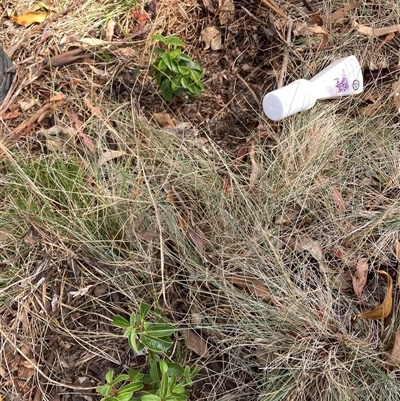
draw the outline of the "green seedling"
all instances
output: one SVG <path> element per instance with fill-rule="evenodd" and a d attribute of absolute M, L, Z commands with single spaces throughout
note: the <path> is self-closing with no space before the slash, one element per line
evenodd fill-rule
<path fill-rule="evenodd" d="M 154 50 L 158 55 L 156 59 L 152 64 L 150 71 L 154 76 L 164 98 L 169 101 L 174 96 L 186 93 L 190 101 L 194 101 L 195 97 L 199 97 L 204 89 L 202 80 L 203 74 L 203 70 L 199 63 L 195 62 L 186 54 L 181 51 L 185 47 L 185 43 L 178 38 L 174 36 L 165 37 L 156 33 L 152 39 L 162 43 L 163 47 L 159 47 Z"/>
<path fill-rule="evenodd" d="M 115 377 L 113 371 L 107 372 L 105 384 L 97 388 L 97 392 L 103 396 L 102 401 L 186 401 L 189 394 L 189 388 L 193 383 L 193 378 L 198 374 L 198 366 L 192 369 L 188 366 L 182 366 L 178 363 L 170 360 L 167 356 L 167 352 L 173 344 L 172 336 L 175 331 L 173 327 L 161 321 L 154 324 L 146 320 L 151 305 L 142 303 L 138 314 L 133 313 L 130 317 L 129 321 L 120 315 L 114 316 L 113 323 L 117 326 L 124 329 L 124 333 L 132 350 L 137 354 L 145 352 L 148 364 L 147 372 L 143 373 L 136 370 L 131 370 L 126 374 L 121 374 Z"/>

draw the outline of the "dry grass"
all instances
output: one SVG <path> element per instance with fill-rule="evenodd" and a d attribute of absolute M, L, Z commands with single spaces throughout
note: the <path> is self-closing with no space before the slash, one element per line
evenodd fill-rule
<path fill-rule="evenodd" d="M 400 208 L 398 202 L 400 179 L 399 121 L 392 104 L 390 85 L 373 82 L 366 88 L 369 96 L 317 104 L 313 109 L 273 125 L 252 108 L 261 123 L 248 142 L 249 156 L 241 163 L 215 141 L 205 122 L 199 135 L 190 130 L 161 130 L 149 122 L 148 102 L 160 99 L 146 95 L 153 84 L 144 67 L 134 80 L 134 91 L 121 100 L 118 84 L 121 70 L 148 63 L 151 41 L 136 42 L 138 59 L 111 57 L 111 61 L 96 62 L 95 67 L 108 72 L 104 77 L 84 63 L 55 69 L 40 81 L 39 96 L 61 91 L 68 96 L 53 112 L 54 124 L 65 129 L 50 137 L 46 129 L 35 129 L 15 147 L 2 148 L 0 211 L 2 273 L 0 277 L 0 316 L 1 394 L 4 399 L 68 400 L 77 395 L 95 400 L 93 389 L 101 382 L 107 369 L 143 365 L 141 358 L 121 362 L 129 349 L 111 322 L 113 315 L 135 312 L 142 299 L 159 306 L 166 318 L 179 329 L 172 359 L 202 366 L 192 399 L 283 400 L 397 400 L 399 392 L 399 368 L 388 368 L 385 363 L 398 323 L 397 290 L 392 317 L 384 322 L 352 321 L 355 314 L 377 306 L 386 286 L 373 272 L 384 268 L 395 278 L 396 270 L 394 248 L 399 236 Z M 100 8 L 95 1 L 86 1 L 50 27 L 48 48 L 58 49 L 61 37 L 69 33 L 84 35 L 113 18 L 129 29 L 131 2 L 104 2 Z M 184 25 L 181 17 L 199 12 L 198 3 L 177 4 L 175 13 L 165 11 L 169 3 L 161 0 L 154 25 L 190 40 L 203 20 Z M 319 56 L 325 63 L 352 50 L 363 61 L 369 54 L 364 49 L 374 45 L 363 37 L 365 48 L 355 45 L 358 36 L 342 36 L 329 55 L 327 48 Z M 369 258 L 371 275 L 363 300 L 358 301 L 348 283 L 360 256 Z M 243 275 L 258 279 L 271 298 L 267 302 L 232 284 L 231 275 Z M 183 331 L 194 328 L 208 343 L 209 356 L 201 358 L 186 348 Z M 73 124 L 72 113 L 80 116 L 84 132 L 92 138 L 96 151 L 92 154 L 77 133 L 64 135 Z M 100 159 L 113 143 L 126 154 L 101 164 Z M 25 87 L 21 78 L 19 100 L 35 96 L 35 82 Z M 324 17 L 345 2 L 321 2 L 320 12 Z M 299 61 L 290 53 L 287 78 L 296 77 Z M 31 35 L 29 48 L 44 49 L 39 36 Z M 365 7 L 362 24 L 371 20 L 374 9 Z M 316 243 L 322 247 L 322 258 L 315 257 Z M 312 47 L 304 57 L 308 65 L 312 60 Z M 28 56 L 19 48 L 16 52 L 21 60 Z M 83 98 L 99 108 L 95 113 Z M 276 1 L 288 13 L 285 3 Z"/>

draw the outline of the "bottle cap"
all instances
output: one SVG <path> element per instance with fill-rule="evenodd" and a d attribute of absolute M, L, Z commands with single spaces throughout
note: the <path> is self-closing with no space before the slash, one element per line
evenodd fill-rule
<path fill-rule="evenodd" d="M 309 80 L 299 79 L 286 86 L 271 92 L 266 95 L 263 100 L 263 109 L 266 115 L 273 121 L 277 121 L 301 111 L 309 109 L 315 105 L 317 99 L 316 98 L 311 84 Z"/>
<path fill-rule="evenodd" d="M 6 96 L 9 89 L 13 80 L 14 75 L 15 71 L 13 70 L 9 71 L 13 65 L 11 60 L 2 48 L 0 46 L 0 105 Z"/>

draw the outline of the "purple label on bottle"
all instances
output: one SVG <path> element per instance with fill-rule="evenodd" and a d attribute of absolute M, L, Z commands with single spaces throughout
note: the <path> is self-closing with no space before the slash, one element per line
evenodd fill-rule
<path fill-rule="evenodd" d="M 344 76 L 340 79 L 341 78 L 336 78 L 334 79 L 335 83 L 336 91 L 337 89 L 337 94 L 340 94 L 345 92 L 349 90 L 349 84 L 347 79 L 346 76 Z"/>

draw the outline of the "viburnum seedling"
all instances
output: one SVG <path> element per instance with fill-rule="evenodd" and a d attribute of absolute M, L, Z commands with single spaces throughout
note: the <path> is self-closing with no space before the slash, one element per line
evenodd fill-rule
<path fill-rule="evenodd" d="M 113 371 L 108 371 L 106 375 L 106 383 L 95 390 L 103 396 L 102 401 L 186 401 L 189 394 L 188 388 L 193 384 L 192 380 L 198 374 L 198 366 L 192 369 L 188 366 L 182 366 L 178 363 L 171 361 L 166 354 L 173 344 L 172 335 L 176 329 L 163 322 L 151 323 L 145 319 L 150 309 L 150 305 L 142 303 L 138 314 L 132 313 L 129 321 L 117 314 L 112 321 L 115 325 L 124 329 L 124 336 L 128 338 L 128 342 L 133 351 L 137 354 L 145 352 L 147 358 L 148 366 L 145 373 L 132 369 L 128 373 L 115 376 Z"/>
<path fill-rule="evenodd" d="M 186 54 L 181 51 L 185 47 L 185 43 L 175 36 L 165 37 L 156 33 L 152 38 L 162 43 L 163 47 L 159 47 L 154 50 L 158 55 L 156 59 L 152 64 L 150 71 L 154 75 L 159 86 L 163 97 L 167 100 L 171 100 L 173 96 L 186 93 L 191 101 L 200 96 L 204 88 L 202 80 L 203 74 L 203 70 L 199 63 L 195 62 Z"/>

